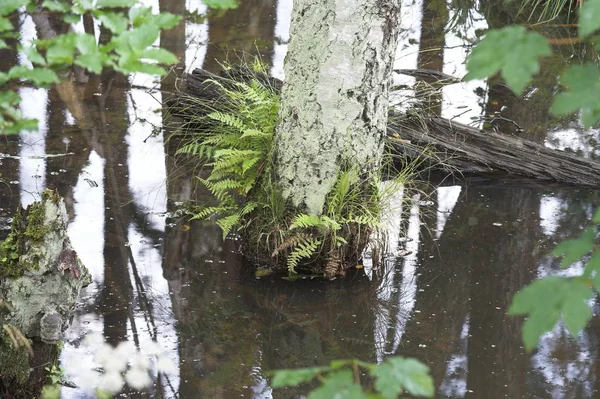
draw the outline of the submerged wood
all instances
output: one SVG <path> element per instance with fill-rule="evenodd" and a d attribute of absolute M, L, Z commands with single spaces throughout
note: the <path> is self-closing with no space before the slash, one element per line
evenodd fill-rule
<path fill-rule="evenodd" d="M 543 145 L 514 136 L 481 130 L 440 117 L 409 117 L 391 112 L 388 118 L 387 137 L 387 148 L 394 154 L 406 159 L 420 157 L 419 165 L 429 171 L 435 171 L 451 174 L 458 178 L 469 175 L 493 177 L 528 179 L 584 186 L 600 187 L 600 163 L 585 159 L 574 154 L 548 148 Z M 226 109 L 226 97 L 215 81 L 227 86 L 232 84 L 232 80 L 245 81 L 255 77 L 269 84 L 273 91 L 279 92 L 283 83 L 280 80 L 253 72 L 243 67 L 237 67 L 217 75 L 198 69 L 187 75 L 187 92 L 174 97 L 169 102 L 172 114 L 182 118 L 185 123 L 199 123 L 191 118 L 202 116 L 217 109 Z"/>

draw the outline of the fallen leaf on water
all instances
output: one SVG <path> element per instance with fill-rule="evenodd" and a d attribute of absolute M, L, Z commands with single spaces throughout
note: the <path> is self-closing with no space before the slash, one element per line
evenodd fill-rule
<path fill-rule="evenodd" d="M 364 266 L 360 264 L 359 264 L 355 266 L 357 269 L 361 269 L 365 267 Z"/>
<path fill-rule="evenodd" d="M 191 226 L 186 224 L 181 226 L 180 230 L 185 232 L 186 231 L 190 230 Z"/>

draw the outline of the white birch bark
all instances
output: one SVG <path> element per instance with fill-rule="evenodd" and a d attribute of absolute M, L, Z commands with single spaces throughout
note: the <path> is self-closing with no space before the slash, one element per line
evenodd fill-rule
<path fill-rule="evenodd" d="M 276 133 L 276 174 L 285 197 L 291 199 L 296 206 L 302 207 L 312 214 L 321 214 L 326 196 L 334 184 L 342 160 L 352 159 L 362 165 L 378 161 L 382 152 L 382 141 L 386 128 L 389 86 L 398 33 L 400 0 L 295 0 L 292 16 L 291 38 L 284 68 L 286 77 L 281 96 L 280 120 Z"/>

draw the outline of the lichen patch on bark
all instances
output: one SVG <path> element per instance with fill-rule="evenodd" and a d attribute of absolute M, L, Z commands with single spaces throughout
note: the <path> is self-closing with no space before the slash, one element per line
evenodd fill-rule
<path fill-rule="evenodd" d="M 328 0 L 316 2 L 312 0 L 296 0 L 294 4 L 290 42 L 285 67 L 286 80 L 282 92 L 282 104 L 280 110 L 280 121 L 276 134 L 276 171 L 284 196 L 291 199 L 296 206 L 302 206 L 311 214 L 320 214 L 327 195 L 335 182 L 342 160 L 352 160 L 361 165 L 376 163 L 382 153 L 382 140 L 386 127 L 389 86 L 399 24 L 390 21 L 399 19 L 399 0 Z"/>

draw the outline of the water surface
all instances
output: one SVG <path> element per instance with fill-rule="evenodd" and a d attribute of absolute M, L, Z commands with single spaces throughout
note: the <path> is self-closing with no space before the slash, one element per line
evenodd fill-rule
<path fill-rule="evenodd" d="M 44 187 L 55 188 L 65 197 L 70 219 L 69 234 L 79 255 L 93 275 L 93 283 L 83 291 L 71 327 L 67 330 L 61 362 L 69 379 L 82 387 L 82 369 L 94 367 L 95 348 L 82 345 L 84 335 L 101 332 L 111 344 L 130 339 L 145 353 L 150 341 L 157 341 L 178 366 L 172 374 L 154 374 L 154 387 L 139 395 L 160 398 L 293 397 L 308 390 L 303 388 L 272 392 L 267 370 L 320 365 L 345 357 L 377 362 L 391 355 L 413 356 L 429 365 L 440 397 L 504 398 L 535 397 L 570 398 L 597 396 L 600 326 L 597 316 L 579 337 L 571 339 L 562 324 L 545 336 L 534 354 L 524 353 L 520 335 L 521 319 L 505 316 L 512 296 L 528 282 L 549 274 L 580 274 L 580 263 L 562 271 L 557 261 L 548 255 L 555 243 L 579 233 L 600 201 L 597 191 L 516 183 L 480 181 L 431 189 L 418 195 L 406 190 L 396 198 L 403 206 L 392 219 L 391 252 L 409 251 L 407 257 L 391 257 L 369 280 L 360 269 L 337 281 L 285 281 L 275 277 L 257 280 L 245 263 L 236 240 L 223 240 L 215 224 L 189 223 L 174 216 L 181 204 L 204 196 L 184 162 L 173 157 L 177 142 L 165 140 L 173 132 L 165 123 L 164 99 L 181 85 L 180 74 L 198 66 L 217 72 L 221 63 L 243 54 L 260 56 L 275 76 L 283 78 L 283 61 L 289 37 L 291 0 L 242 1 L 239 8 L 225 12 L 209 11 L 199 0 L 146 2 L 159 9 L 186 15 L 186 20 L 160 38 L 160 45 L 178 55 L 180 61 L 173 74 L 162 81 L 144 74 L 126 78 L 105 73 L 84 85 L 65 84 L 49 89 L 21 88 L 23 113 L 40 119 L 39 132 L 26 132 L 0 140 L 2 178 L 0 207 L 9 217 L 19 202 L 27 204 L 39 198 Z M 406 86 L 393 97 L 404 105 L 480 127 L 487 126 L 593 158 L 598 156 L 598 129 L 583 133 L 575 119 L 556 120 L 546 113 L 554 86 L 549 79 L 583 56 L 584 49 L 569 46 L 542 65 L 542 74 L 521 98 L 514 96 L 497 80 L 431 87 L 433 83 L 395 74 L 395 84 Z M 461 8 L 456 1 L 404 0 L 396 69 L 427 68 L 463 77 L 465 56 L 481 31 L 511 21 L 511 11 L 472 2 Z M 63 398 L 93 397 L 86 389 L 62 388 Z M 24 60 L 4 50 L 0 63 L 3 70 Z M 31 20 L 22 17 L 22 41 L 36 37 Z M 557 24 L 543 28 L 548 35 L 567 35 L 575 33 Z"/>

